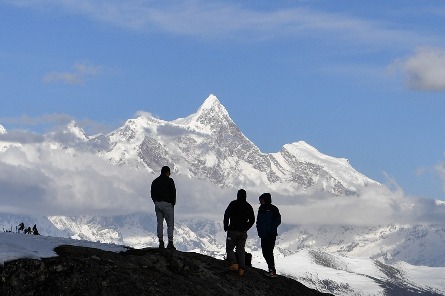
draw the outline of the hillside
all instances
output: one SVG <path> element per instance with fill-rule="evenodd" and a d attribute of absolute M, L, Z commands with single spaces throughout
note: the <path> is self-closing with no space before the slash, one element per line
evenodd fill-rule
<path fill-rule="evenodd" d="M 281 276 L 275 279 L 266 278 L 261 270 L 254 268 L 248 268 L 245 276 L 241 278 L 235 273 L 227 272 L 227 262 L 196 253 L 160 250 L 156 248 L 136 249 L 131 249 L 121 252 L 114 252 L 79 246 L 62 245 L 54 248 L 58 256 L 39 259 L 21 259 L 5 262 L 4 266 L 0 268 L 1 276 L 0 291 L 1 295 L 119 295 L 219 295 L 284 295 L 328 295 L 309 288 L 294 280 Z"/>

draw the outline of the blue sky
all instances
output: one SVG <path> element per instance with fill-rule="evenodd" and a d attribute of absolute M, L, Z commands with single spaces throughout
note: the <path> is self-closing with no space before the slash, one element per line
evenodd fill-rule
<path fill-rule="evenodd" d="M 304 140 L 323 153 L 336 157 L 348 158 L 352 166 L 372 179 L 385 183 L 390 179 L 400 185 L 407 195 L 445 199 L 445 137 L 442 133 L 445 122 L 445 1 L 291 1 L 229 1 L 71 0 L 0 0 L 0 122 L 7 130 L 24 129 L 42 133 L 73 118 L 89 132 L 108 131 L 119 126 L 127 119 L 135 117 L 138 111 L 146 111 L 168 121 L 194 113 L 210 94 L 216 95 L 241 130 L 264 152 L 277 152 L 286 143 Z"/>

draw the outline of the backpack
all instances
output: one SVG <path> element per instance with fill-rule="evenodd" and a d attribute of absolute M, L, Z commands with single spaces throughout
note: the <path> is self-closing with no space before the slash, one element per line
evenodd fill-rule
<path fill-rule="evenodd" d="M 252 254 L 247 252 L 245 252 L 245 266 L 248 267 L 252 267 Z M 236 258 L 237 262 L 238 260 L 238 256 L 235 252 Z"/>
<path fill-rule="evenodd" d="M 252 267 L 252 254 L 247 252 L 245 254 L 245 265 L 248 267 Z"/>

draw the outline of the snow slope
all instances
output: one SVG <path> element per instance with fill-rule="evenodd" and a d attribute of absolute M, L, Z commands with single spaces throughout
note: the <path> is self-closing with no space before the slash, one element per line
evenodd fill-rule
<path fill-rule="evenodd" d="M 0 233 L 0 264 L 4 264 L 4 262 L 24 258 L 37 259 L 56 256 L 56 253 L 53 251 L 55 247 L 62 245 L 70 245 L 87 247 L 103 249 L 104 250 L 118 252 L 128 250 L 125 247 L 113 244 L 107 244 L 81 240 L 76 240 L 67 238 L 55 237 L 17 233 L 3 232 L 5 233 Z"/>

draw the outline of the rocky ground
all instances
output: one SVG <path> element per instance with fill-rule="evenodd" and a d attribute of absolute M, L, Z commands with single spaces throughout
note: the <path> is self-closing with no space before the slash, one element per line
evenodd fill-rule
<path fill-rule="evenodd" d="M 0 286 L 0 295 L 105 295 L 109 296 L 118 295 L 185 295 L 196 296 L 219 295 L 278 295 L 282 296 L 293 295 L 327 295 L 311 289 L 296 281 L 282 276 L 272 279 L 265 277 L 262 270 L 254 268 L 248 268 L 244 277 L 240 278 L 237 273 L 227 271 L 227 262 L 203 255 L 195 253 L 162 250 L 150 248 L 140 250 L 130 249 L 125 252 L 118 253 L 83 247 L 67 246 L 60 246 L 55 249 L 58 256 L 39 260 L 31 259 L 23 259 L 6 262 L 4 266 L 0 266 L 1 279 Z"/>

